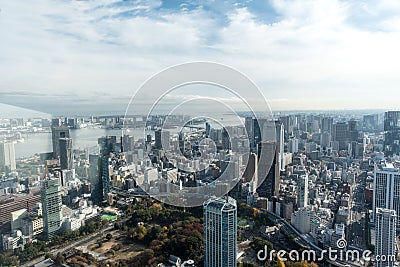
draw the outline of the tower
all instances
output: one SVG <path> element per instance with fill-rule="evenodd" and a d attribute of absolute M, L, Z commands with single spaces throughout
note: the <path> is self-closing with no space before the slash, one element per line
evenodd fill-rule
<path fill-rule="evenodd" d="M 52 129 L 52 138 L 53 154 L 53 158 L 57 160 L 60 155 L 60 146 L 59 139 L 62 138 L 70 138 L 70 134 L 69 129 L 67 126 L 53 126 Z"/>
<path fill-rule="evenodd" d="M 160 129 L 159 129 L 155 131 L 155 148 L 158 149 L 170 150 L 169 144 L 170 138 L 170 133 L 171 132 Z"/>
<path fill-rule="evenodd" d="M 98 143 L 100 147 L 100 152 L 101 154 L 98 159 L 98 180 L 95 186 L 97 194 L 97 199 L 93 200 L 98 203 L 103 201 L 107 199 L 107 195 L 110 191 L 110 153 L 114 153 L 117 147 L 116 136 L 105 136 L 107 137 L 102 137 L 98 139 Z"/>
<path fill-rule="evenodd" d="M 7 172 L 7 171 L 12 172 L 16 170 L 15 152 L 14 143 L 12 142 L 2 141 L 4 142 L 0 142 L 0 169 L 2 169 Z"/>
<path fill-rule="evenodd" d="M 384 140 L 385 149 L 385 153 L 388 155 L 398 154 L 400 151 L 400 111 L 390 111 L 385 113 L 384 120 L 385 142 Z"/>
<path fill-rule="evenodd" d="M 60 160 L 60 164 L 61 170 L 72 170 L 73 168 L 73 162 L 72 143 L 72 139 L 70 138 L 60 138 L 59 140 Z"/>
<path fill-rule="evenodd" d="M 308 206 L 308 176 L 306 175 L 300 175 L 298 180 L 297 187 L 297 198 L 298 208 L 304 208 Z"/>
<path fill-rule="evenodd" d="M 61 193 L 60 178 L 50 178 L 42 181 L 41 194 L 42 207 L 43 217 L 43 229 L 47 240 L 51 240 L 59 232 L 62 222 L 62 202 Z"/>
<path fill-rule="evenodd" d="M 348 142 L 348 132 L 349 134 L 348 128 L 348 124 L 344 122 L 339 122 L 333 125 L 333 131 L 334 135 L 333 136 L 334 141 L 340 142 L 339 143 L 339 150 L 345 150 L 349 147 L 347 146 Z"/>
<path fill-rule="evenodd" d="M 203 206 L 204 210 L 204 267 L 236 267 L 237 265 L 236 259 L 237 251 L 237 207 L 236 200 L 230 197 L 224 197 L 217 199 L 211 199 L 205 202 Z"/>
<path fill-rule="evenodd" d="M 394 210 L 399 217 L 400 211 L 400 171 L 391 164 L 386 163 L 376 167 L 374 176 L 373 207 L 373 212 L 375 212 L 377 208 Z M 397 218 L 397 222 L 399 224 L 400 218 Z"/>
<path fill-rule="evenodd" d="M 377 208 L 375 212 L 376 214 L 376 218 L 375 240 L 375 266 L 380 267 L 397 266 L 396 255 L 397 257 L 396 248 L 396 211 L 393 210 Z"/>
<path fill-rule="evenodd" d="M 269 141 L 263 141 L 258 144 L 258 183 L 260 183 L 257 189 L 257 192 L 260 197 L 265 197 L 270 199 L 274 196 L 279 196 L 280 181 L 279 160 L 278 154 L 277 143 Z"/>

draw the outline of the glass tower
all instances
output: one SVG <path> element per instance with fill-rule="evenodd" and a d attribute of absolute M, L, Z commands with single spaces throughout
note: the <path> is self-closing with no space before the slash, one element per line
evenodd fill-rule
<path fill-rule="evenodd" d="M 224 197 L 217 199 L 210 199 L 204 203 L 204 247 L 205 251 L 204 258 L 204 267 L 236 267 L 237 265 L 236 257 L 237 253 L 237 209 L 236 200 L 230 197 Z"/>

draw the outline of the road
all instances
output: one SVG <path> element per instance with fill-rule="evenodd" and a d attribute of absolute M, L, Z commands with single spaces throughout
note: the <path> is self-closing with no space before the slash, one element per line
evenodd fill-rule
<path fill-rule="evenodd" d="M 59 253 L 63 253 L 73 248 L 84 244 L 92 240 L 97 238 L 105 233 L 105 232 L 110 231 L 115 228 L 113 227 L 115 226 L 110 226 L 108 227 L 103 229 L 99 232 L 96 232 L 82 239 L 76 241 L 64 247 L 56 249 L 51 250 L 50 252 L 51 254 L 56 255 Z M 44 260 L 44 256 L 41 257 L 21 265 L 21 267 L 29 267 L 38 263 Z M 124 221 L 120 221 L 122 222 L 126 221 L 125 219 Z"/>
<path fill-rule="evenodd" d="M 268 212 L 268 215 L 274 218 L 277 222 L 282 224 L 286 226 L 286 229 L 290 229 L 291 233 L 296 236 L 296 239 L 300 239 L 302 244 L 306 243 L 308 247 L 314 250 L 317 254 L 321 255 L 322 249 L 317 246 L 312 242 L 306 238 L 296 229 L 289 223 L 284 219 L 283 219 L 275 214 Z M 342 262 L 337 260 L 335 261 L 330 260 L 326 258 L 327 254 L 328 253 L 322 254 L 325 255 L 324 259 L 329 263 L 334 266 L 341 267 L 347 267 L 349 266 L 360 267 L 361 265 L 354 264 L 353 262 Z"/>

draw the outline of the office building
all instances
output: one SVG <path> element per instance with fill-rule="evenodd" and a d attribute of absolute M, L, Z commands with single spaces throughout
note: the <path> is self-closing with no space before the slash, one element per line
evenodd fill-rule
<path fill-rule="evenodd" d="M 252 187 L 251 185 L 250 191 L 255 193 L 258 186 L 258 161 L 257 156 L 255 153 L 251 153 L 249 157 L 245 172 L 244 172 L 243 176 L 246 181 L 251 183 Z"/>
<path fill-rule="evenodd" d="M 400 111 L 390 111 L 385 113 L 384 120 L 384 127 L 385 135 L 384 148 L 386 155 L 388 155 L 399 154 L 400 150 Z"/>
<path fill-rule="evenodd" d="M 49 178 L 42 181 L 41 196 L 42 205 L 43 221 L 43 230 L 46 236 L 46 240 L 50 240 L 59 233 L 62 222 L 62 206 L 61 187 L 59 178 Z"/>
<path fill-rule="evenodd" d="M 354 120 L 350 120 L 348 123 L 348 138 L 349 142 L 356 142 L 358 139 L 358 121 Z"/>
<path fill-rule="evenodd" d="M 308 206 L 308 175 L 300 175 L 297 184 L 297 204 L 298 208 L 303 208 Z"/>
<path fill-rule="evenodd" d="M 283 160 L 284 152 L 284 125 L 279 121 L 275 121 L 276 134 L 275 136 L 277 144 L 278 162 L 280 172 L 285 170 L 284 165 L 284 158 Z"/>
<path fill-rule="evenodd" d="M 324 117 L 323 119 L 322 117 L 321 124 L 321 130 L 322 134 L 324 132 L 332 133 L 333 125 L 333 118 L 331 117 Z"/>
<path fill-rule="evenodd" d="M 293 153 L 298 153 L 299 147 L 299 139 L 295 138 L 293 138 L 288 141 L 288 152 Z"/>
<path fill-rule="evenodd" d="M 373 211 L 375 212 L 377 208 L 394 210 L 398 217 L 400 212 L 400 173 L 399 169 L 394 167 L 393 164 L 385 163 L 375 168 L 374 180 L 374 184 L 373 199 L 374 199 L 373 206 Z M 400 218 L 397 218 L 397 222 L 399 224 Z"/>
<path fill-rule="evenodd" d="M 52 140 L 53 152 L 53 156 L 56 160 L 57 159 L 60 157 L 60 141 L 59 143 L 60 138 L 70 138 L 70 134 L 69 129 L 67 126 L 53 126 L 52 129 Z"/>
<path fill-rule="evenodd" d="M 203 206 L 204 210 L 204 267 L 236 267 L 237 265 L 236 257 L 237 253 L 237 207 L 236 200 L 230 197 L 224 197 L 219 199 L 211 199 L 205 202 Z"/>
<path fill-rule="evenodd" d="M 245 127 L 247 135 L 250 145 L 250 146 L 253 150 L 256 146 L 255 147 L 254 134 L 254 129 L 253 118 L 251 117 L 246 117 L 245 120 Z"/>
<path fill-rule="evenodd" d="M 11 141 L 12 142 L 2 141 L 4 142 L 0 142 L 0 169 L 1 169 L 6 172 L 12 172 L 16 170 L 16 166 L 15 153 L 14 143 Z"/>
<path fill-rule="evenodd" d="M 97 160 L 98 164 L 98 177 L 97 182 L 94 183 L 94 187 L 95 193 L 92 198 L 95 203 L 100 203 L 107 199 L 107 195 L 110 191 L 111 185 L 111 178 L 112 172 L 110 172 L 110 154 L 116 152 L 117 147 L 116 136 L 105 136 L 107 137 L 102 137 L 98 139 L 98 143 L 100 147 L 100 155 Z M 93 166 L 93 172 L 96 168 L 96 156 L 93 155 L 92 158 L 93 163 L 92 168 Z"/>
<path fill-rule="evenodd" d="M 129 135 L 123 135 L 122 140 L 122 151 L 125 152 L 133 151 L 134 149 L 134 137 Z"/>
<path fill-rule="evenodd" d="M 61 170 L 71 170 L 74 168 L 73 163 L 73 158 L 72 143 L 72 139 L 70 138 L 61 138 L 59 139 L 60 159 L 60 166 Z"/>
<path fill-rule="evenodd" d="M 169 131 L 163 130 L 164 129 L 159 129 L 155 131 L 155 147 L 156 149 L 160 149 L 169 150 L 170 148 L 169 141 L 170 143 L 170 135 Z"/>
<path fill-rule="evenodd" d="M 333 141 L 337 141 L 339 145 L 339 150 L 347 150 L 348 146 L 348 134 L 349 136 L 348 128 L 348 124 L 344 122 L 339 122 L 333 125 Z"/>
<path fill-rule="evenodd" d="M 224 150 L 228 150 L 231 149 L 231 144 L 230 135 L 232 134 L 231 127 L 228 128 L 228 129 L 224 127 L 222 130 L 222 147 Z"/>
<path fill-rule="evenodd" d="M 270 199 L 274 196 L 279 196 L 280 180 L 279 162 L 278 155 L 277 142 L 264 141 L 258 144 L 258 184 L 257 192 L 260 197 L 264 197 Z"/>
<path fill-rule="evenodd" d="M 375 266 L 380 267 L 397 266 L 397 262 L 396 258 L 397 254 L 396 249 L 396 222 L 397 218 L 396 211 L 393 210 L 377 208 L 375 212 L 375 258 L 380 260 L 375 260 Z"/>
<path fill-rule="evenodd" d="M 296 228 L 300 233 L 305 234 L 310 232 L 311 230 L 311 222 L 316 216 L 316 212 L 309 208 L 303 208 L 291 214 L 291 222 L 292 226 Z"/>
<path fill-rule="evenodd" d="M 363 126 L 366 130 L 370 130 L 374 131 L 378 129 L 379 118 L 377 114 L 372 114 L 374 115 L 364 115 L 363 118 Z"/>

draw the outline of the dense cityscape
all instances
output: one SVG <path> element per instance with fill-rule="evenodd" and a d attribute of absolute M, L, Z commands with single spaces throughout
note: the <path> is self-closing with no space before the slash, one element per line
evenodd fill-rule
<path fill-rule="evenodd" d="M 0 167 L 2 171 L 0 185 L 1 266 L 243 266 L 397 266 L 399 240 L 398 236 L 400 209 L 400 111 L 390 111 L 361 115 L 349 111 L 345 113 L 325 112 L 279 112 L 270 119 L 242 114 L 242 125 L 218 127 L 204 119 L 192 120 L 187 115 L 125 116 L 11 119 L 1 119 Z M 52 151 L 38 152 L 30 156 L 16 157 L 16 146 L 46 133 L 51 137 Z M 97 145 L 75 148 L 72 136 L 79 131 L 93 131 L 97 129 L 113 129 L 120 134 L 92 137 L 97 139 Z M 135 134 L 131 135 L 126 129 L 127 124 Z M 270 134 L 274 137 L 267 140 L 263 137 Z M 183 199 L 184 194 L 190 194 L 189 199 Z M 261 159 L 264 152 L 268 161 Z"/>

